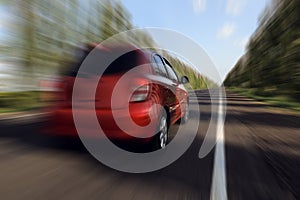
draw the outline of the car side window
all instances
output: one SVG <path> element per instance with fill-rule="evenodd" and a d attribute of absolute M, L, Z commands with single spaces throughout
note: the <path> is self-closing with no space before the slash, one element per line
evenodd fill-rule
<path fill-rule="evenodd" d="M 164 59 L 167 72 L 170 79 L 176 82 L 179 82 L 177 74 L 175 72 L 168 61 L 165 59 Z"/>
<path fill-rule="evenodd" d="M 153 56 L 155 63 L 155 71 L 159 74 L 163 76 L 167 77 L 167 73 L 165 68 L 164 65 L 164 64 L 160 56 L 159 55 L 155 55 Z"/>

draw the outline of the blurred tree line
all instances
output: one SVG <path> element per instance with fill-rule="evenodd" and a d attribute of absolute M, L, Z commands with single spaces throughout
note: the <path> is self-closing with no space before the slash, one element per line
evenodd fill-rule
<path fill-rule="evenodd" d="M 248 44 L 246 53 L 241 57 L 227 77 L 224 82 L 225 86 L 234 87 L 251 88 L 255 88 L 259 89 L 261 93 L 265 93 L 270 92 L 275 95 L 285 95 L 290 96 L 298 100 L 300 99 L 300 0 L 273 0 L 270 5 L 266 7 L 260 18 L 259 25 L 256 31 L 252 36 Z"/>
<path fill-rule="evenodd" d="M 101 1 L 97 0 L 69 0 L 65 1 L 57 0 L 22 0 L 4 1 L 2 0 L 2 4 L 7 4 L 11 15 L 9 26 L 11 39 L 1 46 L 1 53 L 7 57 L 12 58 L 15 65 L 20 66 L 18 72 L 22 85 L 33 84 L 37 85 L 38 79 L 42 79 L 48 76 L 50 77 L 57 74 L 66 68 L 75 57 L 75 50 L 84 44 L 92 42 L 100 42 L 117 33 L 134 28 L 130 14 L 125 8 L 120 1 L 114 0 L 105 0 Z M 189 78 L 193 89 L 207 88 L 207 86 L 214 86 L 213 82 L 197 73 L 185 63 L 177 57 L 167 54 L 170 61 L 181 75 L 186 74 Z M 141 31 L 131 38 L 134 44 L 144 44 L 154 46 L 154 40 L 145 32 Z"/>
<path fill-rule="evenodd" d="M 10 3 L 10 12 L 16 13 L 13 17 L 13 21 L 11 29 L 14 34 L 13 40 L 8 45 L 11 49 L 10 54 L 17 59 L 23 73 L 23 78 L 29 77 L 30 79 L 41 75 L 52 75 L 58 73 L 62 67 L 66 67 L 74 57 L 75 50 L 84 44 L 91 42 L 100 42 L 117 33 L 128 30 L 133 28 L 130 13 L 124 9 L 123 5 L 118 1 L 105 1 L 91 0 L 87 1 L 71 0 L 66 1 L 54 0 L 50 1 L 46 0 L 18 0 Z"/>
<path fill-rule="evenodd" d="M 191 65 L 179 58 L 174 55 L 172 55 L 167 52 L 164 52 L 162 53 L 172 65 L 179 76 L 179 77 L 186 76 L 189 78 L 190 86 L 189 90 L 190 89 L 201 89 L 212 88 L 217 87 L 217 84 L 208 78 L 202 75 L 194 69 Z"/>

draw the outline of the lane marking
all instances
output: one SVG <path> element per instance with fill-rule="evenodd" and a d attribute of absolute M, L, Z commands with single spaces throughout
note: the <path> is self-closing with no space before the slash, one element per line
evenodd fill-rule
<path fill-rule="evenodd" d="M 219 101 L 218 119 L 217 124 L 216 143 L 214 160 L 214 164 L 212 180 L 210 199 L 213 200 L 227 200 L 227 191 L 226 174 L 225 155 L 225 151 L 224 144 L 225 140 L 224 135 L 224 131 L 223 102 L 221 98 Z"/>

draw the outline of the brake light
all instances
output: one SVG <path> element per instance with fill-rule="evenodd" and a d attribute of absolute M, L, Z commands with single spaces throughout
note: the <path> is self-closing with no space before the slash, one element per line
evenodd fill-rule
<path fill-rule="evenodd" d="M 40 81 L 40 90 L 42 91 L 40 96 L 40 100 L 44 102 L 61 101 L 66 99 L 66 95 L 65 92 L 67 84 L 63 81 L 57 80 L 44 80 Z"/>
<path fill-rule="evenodd" d="M 57 93 L 56 100 L 59 101 L 63 101 L 67 100 L 67 91 L 68 93 L 67 89 L 68 85 L 66 82 L 61 82 L 57 87 Z"/>
<path fill-rule="evenodd" d="M 137 102 L 146 100 L 149 94 L 150 90 L 150 88 L 148 84 L 146 85 L 144 85 L 137 88 L 133 93 L 131 97 L 130 102 Z"/>

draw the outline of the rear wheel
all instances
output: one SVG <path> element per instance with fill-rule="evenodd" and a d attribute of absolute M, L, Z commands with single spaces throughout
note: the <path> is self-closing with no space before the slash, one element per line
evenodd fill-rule
<path fill-rule="evenodd" d="M 168 143 L 168 130 L 169 130 L 167 121 L 167 117 L 164 115 L 162 116 L 161 116 L 158 127 L 159 132 L 154 136 L 154 140 L 152 141 L 154 142 L 153 147 L 154 149 L 152 150 L 156 150 L 165 148 Z"/>

